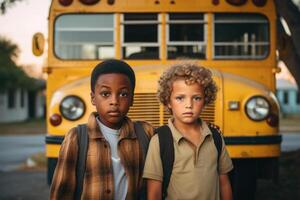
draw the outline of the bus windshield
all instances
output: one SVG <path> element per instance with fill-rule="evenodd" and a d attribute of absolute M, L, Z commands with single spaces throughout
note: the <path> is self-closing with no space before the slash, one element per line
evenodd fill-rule
<path fill-rule="evenodd" d="M 263 59 L 268 55 L 269 51 L 269 24 L 267 18 L 262 15 L 258 14 L 214 14 L 214 59 Z"/>
<path fill-rule="evenodd" d="M 81 59 L 90 60 L 112 58 L 115 56 L 114 43 L 114 14 L 66 14 L 58 17 L 55 22 L 55 55 L 61 59 L 73 59 L 77 60 Z"/>
<path fill-rule="evenodd" d="M 158 18 L 158 14 L 150 13 L 141 14 L 139 13 L 127 13 L 123 15 L 122 26 L 123 27 L 122 50 L 123 58 L 128 59 L 159 59 L 159 36 L 158 25 L 159 23 Z"/>
<path fill-rule="evenodd" d="M 114 58 L 116 50 L 115 45 L 116 41 L 121 41 L 121 57 L 128 60 L 133 59 L 161 59 L 161 52 L 165 51 L 167 59 L 189 58 L 190 59 L 206 59 L 208 41 L 207 30 L 207 21 L 205 13 L 170 13 L 166 14 L 166 24 L 161 24 L 161 14 L 157 13 L 125 13 L 121 15 L 121 20 L 120 24 L 115 24 L 114 14 L 66 14 L 58 16 L 55 22 L 55 33 L 54 37 L 55 53 L 58 58 L 66 60 L 97 60 L 101 59 Z M 267 18 L 261 14 L 239 13 L 216 13 L 212 24 L 213 30 L 213 37 L 211 42 L 213 59 L 245 59 L 252 60 L 263 59 L 268 56 L 270 49 L 269 23 Z M 120 38 L 116 38 L 115 29 L 116 26 L 121 26 L 121 31 Z M 161 29 L 162 25 L 165 26 L 166 33 L 162 36 Z M 165 45 L 161 45 L 161 40 L 166 41 Z"/>
<path fill-rule="evenodd" d="M 168 15 L 167 28 L 168 33 L 167 38 L 168 36 L 167 43 L 167 55 L 168 59 L 185 58 L 192 58 L 205 59 L 206 57 L 205 53 L 206 49 L 206 36 L 205 31 L 206 27 L 206 23 L 204 19 L 204 14 L 198 13 L 172 13 Z"/>

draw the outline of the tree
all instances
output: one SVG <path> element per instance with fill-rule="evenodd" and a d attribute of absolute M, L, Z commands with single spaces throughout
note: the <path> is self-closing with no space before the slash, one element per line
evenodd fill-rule
<path fill-rule="evenodd" d="M 33 83 L 34 79 L 30 78 L 26 74 L 15 62 L 18 56 L 19 52 L 18 46 L 14 44 L 8 40 L 0 37 L 0 90 L 15 88 L 22 88 L 33 89 L 34 85 Z"/>
<path fill-rule="evenodd" d="M 16 2 L 21 1 L 23 0 L 0 0 L 0 4 L 1 14 L 5 14 L 6 11 L 8 7 L 9 7 L 13 6 Z"/>
<path fill-rule="evenodd" d="M 283 18 L 286 22 L 290 31 L 291 36 L 287 34 L 284 29 L 282 24 L 279 21 L 277 29 L 277 36 L 279 55 L 280 60 L 284 62 L 295 79 L 299 89 L 300 87 L 300 12 L 298 7 L 290 0 L 274 0 L 277 10 L 278 16 Z"/>

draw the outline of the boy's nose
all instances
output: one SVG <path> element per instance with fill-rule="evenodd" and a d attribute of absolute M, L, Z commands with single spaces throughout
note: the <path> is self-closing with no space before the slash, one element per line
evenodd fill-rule
<path fill-rule="evenodd" d="M 192 106 L 190 105 L 186 105 L 186 108 L 192 108 Z"/>
<path fill-rule="evenodd" d="M 188 108 L 192 108 L 192 101 L 187 101 L 186 104 L 186 106 L 184 107 Z"/>
<path fill-rule="evenodd" d="M 118 105 L 118 99 L 117 95 L 112 95 L 111 101 L 110 104 L 113 105 Z"/>

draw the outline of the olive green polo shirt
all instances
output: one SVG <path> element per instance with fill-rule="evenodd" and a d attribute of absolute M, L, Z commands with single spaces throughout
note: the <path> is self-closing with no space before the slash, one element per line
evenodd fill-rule
<path fill-rule="evenodd" d="M 168 195 L 167 199 L 178 200 L 186 199 L 187 200 L 219 200 L 220 198 L 219 179 L 217 167 L 218 167 L 217 162 L 218 153 L 213 140 L 211 132 L 207 124 L 203 121 L 199 135 L 201 132 L 201 141 L 199 145 L 193 147 L 174 126 L 171 119 L 169 119 L 168 124 L 172 132 L 174 143 L 174 154 L 175 156 L 172 174 L 170 180 L 169 186 L 167 191 Z M 160 150 L 158 138 L 158 134 L 152 137 L 150 142 L 145 164 L 143 177 L 149 179 L 161 181 L 163 180 L 163 172 L 160 154 Z M 219 174 L 227 174 L 233 167 L 232 162 L 226 149 L 223 138 L 222 137 L 223 146 L 219 161 Z"/>

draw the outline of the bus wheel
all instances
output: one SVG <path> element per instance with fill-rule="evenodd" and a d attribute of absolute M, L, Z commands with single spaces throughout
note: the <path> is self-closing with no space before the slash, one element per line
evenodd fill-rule
<path fill-rule="evenodd" d="M 244 200 L 254 200 L 255 198 L 256 187 L 257 181 L 257 169 L 256 160 L 254 159 L 235 159 L 234 161 L 233 159 L 234 170 L 230 173 L 230 177 L 233 193 L 233 199 Z"/>

